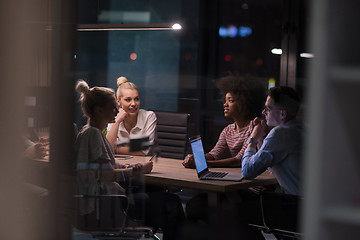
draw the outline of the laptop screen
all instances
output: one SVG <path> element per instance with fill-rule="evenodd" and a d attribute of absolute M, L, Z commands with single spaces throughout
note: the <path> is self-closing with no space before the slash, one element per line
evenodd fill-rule
<path fill-rule="evenodd" d="M 192 150 L 195 162 L 197 173 L 199 174 L 205 170 L 207 170 L 207 164 L 203 147 L 202 143 L 201 138 L 200 136 L 197 136 L 190 139 L 190 143 Z"/>

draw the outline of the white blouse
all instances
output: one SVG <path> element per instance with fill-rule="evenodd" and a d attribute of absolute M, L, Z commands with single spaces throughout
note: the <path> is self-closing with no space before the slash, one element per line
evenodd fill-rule
<path fill-rule="evenodd" d="M 124 122 L 119 123 L 119 128 L 117 136 L 117 141 L 122 142 L 128 142 L 130 138 L 134 138 L 146 135 L 147 136 L 149 136 L 149 141 L 153 144 L 155 140 L 156 134 L 156 127 L 157 121 L 156 114 L 152 111 L 148 111 L 141 109 L 140 109 L 138 113 L 137 119 L 137 123 L 135 127 L 131 129 L 130 133 L 125 129 Z M 141 151 L 148 155 L 149 150 L 150 149 L 148 149 Z M 112 124 L 109 124 L 107 130 L 108 132 L 111 128 Z"/>

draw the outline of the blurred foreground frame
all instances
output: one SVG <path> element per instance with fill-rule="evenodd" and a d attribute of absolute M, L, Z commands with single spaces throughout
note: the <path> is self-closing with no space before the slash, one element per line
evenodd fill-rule
<path fill-rule="evenodd" d="M 71 165 L 74 155 L 72 151 L 73 133 L 74 82 L 72 78 L 73 72 L 73 57 L 75 41 L 76 18 L 77 2 L 68 0 L 40 0 L 34 1 L 14 0 L 12 1 L 1 1 L 0 5 L 1 27 L 3 34 L 0 40 L 1 61 L 0 68 L 2 75 L 0 86 L 3 91 L 0 98 L 0 104 L 2 112 L 0 122 L 1 144 L 1 152 L 2 164 L 0 168 L 1 186 L 0 208 L 3 216 L 0 226 L 0 239 L 44 239 L 51 234 L 51 239 L 71 239 L 71 219 L 69 214 L 71 177 L 72 173 Z M 21 137 L 26 126 L 26 119 L 24 106 L 25 88 L 30 87 L 49 87 L 50 97 L 49 104 L 51 108 L 48 113 L 50 117 L 49 124 L 51 139 L 50 174 L 48 203 L 49 207 L 47 216 L 40 219 L 38 214 L 29 214 L 24 208 L 29 201 L 28 197 L 22 187 L 24 183 L 21 178 L 24 171 L 23 166 L 23 142 Z M 42 224 L 39 228 L 34 224 L 38 219 Z M 45 24 L 51 24 L 51 31 L 46 30 Z"/>

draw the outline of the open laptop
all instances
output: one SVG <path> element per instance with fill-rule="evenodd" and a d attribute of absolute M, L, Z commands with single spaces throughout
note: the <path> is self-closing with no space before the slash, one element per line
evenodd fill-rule
<path fill-rule="evenodd" d="M 243 178 L 241 172 L 219 172 L 209 171 L 208 168 L 202 143 L 201 138 L 200 136 L 196 136 L 189 139 L 193 154 L 196 168 L 199 179 L 214 180 L 236 181 L 241 181 Z"/>

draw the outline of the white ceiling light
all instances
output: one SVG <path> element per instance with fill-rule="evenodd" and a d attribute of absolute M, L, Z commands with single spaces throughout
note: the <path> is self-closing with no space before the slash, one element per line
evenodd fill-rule
<path fill-rule="evenodd" d="M 273 48 L 271 51 L 273 54 L 280 55 L 282 54 L 282 49 Z"/>
<path fill-rule="evenodd" d="M 172 26 L 173 31 L 174 30 L 180 30 L 182 27 L 180 24 L 176 23 Z"/>

